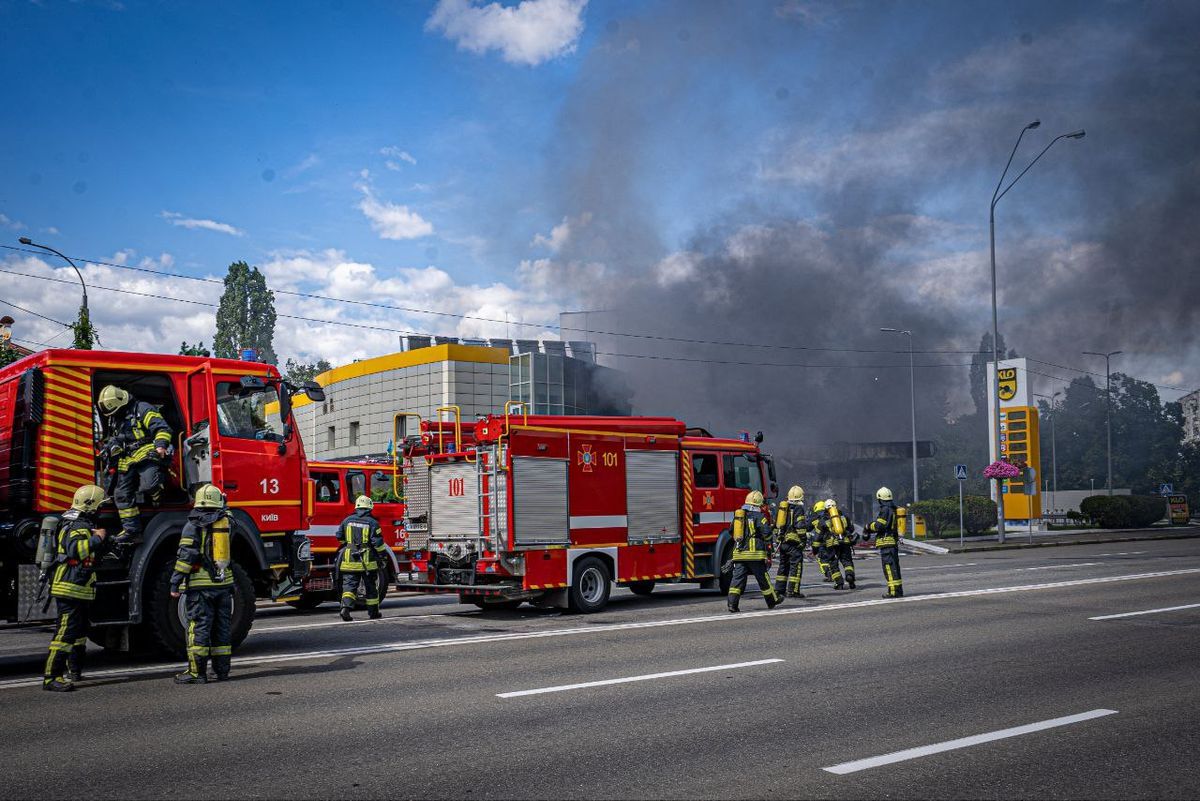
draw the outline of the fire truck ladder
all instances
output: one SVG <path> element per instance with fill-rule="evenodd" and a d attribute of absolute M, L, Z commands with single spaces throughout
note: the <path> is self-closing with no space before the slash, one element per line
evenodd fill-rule
<path fill-rule="evenodd" d="M 499 446 L 477 448 L 475 461 L 478 486 L 477 494 L 479 530 L 482 536 L 485 532 L 494 547 L 499 547 L 498 535 L 502 528 L 501 524 L 499 479 L 502 454 Z"/>

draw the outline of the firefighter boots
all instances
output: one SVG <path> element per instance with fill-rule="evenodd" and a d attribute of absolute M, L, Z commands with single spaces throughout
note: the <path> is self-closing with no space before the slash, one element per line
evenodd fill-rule
<path fill-rule="evenodd" d="M 340 616 L 343 621 L 349 622 L 353 620 L 352 615 L 351 617 L 350 609 L 346 607 L 342 607 L 340 611 Z"/>

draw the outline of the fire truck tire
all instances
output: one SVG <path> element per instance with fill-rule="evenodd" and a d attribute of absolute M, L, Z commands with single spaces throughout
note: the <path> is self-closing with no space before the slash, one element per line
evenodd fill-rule
<path fill-rule="evenodd" d="M 647 596 L 651 595 L 655 586 L 655 581 L 641 581 L 633 582 L 628 585 L 629 590 L 636 595 L 643 596 Z"/>
<path fill-rule="evenodd" d="M 147 616 L 152 642 L 160 650 L 176 658 L 186 658 L 186 619 L 183 600 L 170 598 L 170 580 L 174 563 L 173 554 L 171 559 L 161 562 L 153 577 L 147 602 Z M 253 622 L 255 606 L 255 593 L 253 583 L 245 569 L 236 561 L 231 567 L 234 580 L 234 603 L 231 636 L 231 645 L 236 649 L 247 636 Z"/>
<path fill-rule="evenodd" d="M 288 601 L 287 605 L 300 610 L 309 611 L 315 609 L 321 604 L 330 600 L 334 600 L 326 594 L 304 594 L 299 599 L 292 601 Z"/>
<path fill-rule="evenodd" d="M 489 602 L 481 599 L 471 599 L 463 601 L 472 604 L 485 611 L 513 611 L 520 607 L 523 602 L 523 599 L 509 599 Z"/>
<path fill-rule="evenodd" d="M 608 570 L 604 563 L 596 557 L 588 556 L 575 563 L 573 573 L 573 581 L 568 591 L 568 602 L 571 610 L 580 613 L 593 613 L 602 610 L 608 602 L 611 590 L 611 578 Z"/>

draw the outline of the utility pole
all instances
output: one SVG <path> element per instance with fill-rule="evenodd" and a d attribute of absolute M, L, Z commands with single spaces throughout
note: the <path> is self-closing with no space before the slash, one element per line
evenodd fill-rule
<path fill-rule="evenodd" d="M 880 328 L 881 332 L 897 333 L 908 337 L 910 364 L 910 390 L 912 475 L 913 489 L 913 503 L 919 502 L 919 485 L 917 459 L 917 446 L 915 412 L 915 371 L 913 357 L 913 339 L 911 330 L 901 330 L 893 328 Z"/>
<path fill-rule="evenodd" d="M 1106 362 L 1106 424 L 1107 446 L 1107 496 L 1113 496 L 1111 415 L 1112 408 L 1111 397 L 1111 378 L 1110 363 L 1111 357 L 1121 354 L 1121 350 L 1104 353 L 1084 351 L 1083 355 L 1092 355 L 1105 358 Z"/>

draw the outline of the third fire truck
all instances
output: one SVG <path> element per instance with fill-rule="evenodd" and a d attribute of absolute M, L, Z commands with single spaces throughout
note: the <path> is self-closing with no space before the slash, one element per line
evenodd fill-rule
<path fill-rule="evenodd" d="M 411 454 L 405 465 L 408 546 L 429 554 L 427 559 L 414 559 L 408 580 L 398 582 L 404 591 L 457 593 L 462 601 L 486 608 L 512 608 L 526 601 L 592 613 L 605 607 L 614 584 L 648 595 L 660 583 L 692 583 L 727 591 L 729 576 L 720 567 L 732 554 L 731 520 L 750 490 L 761 490 L 769 498 L 778 494 L 772 463 L 755 442 L 717 437 L 668 417 L 535 416 L 506 414 L 483 417 L 465 432 L 468 443 Z"/>

